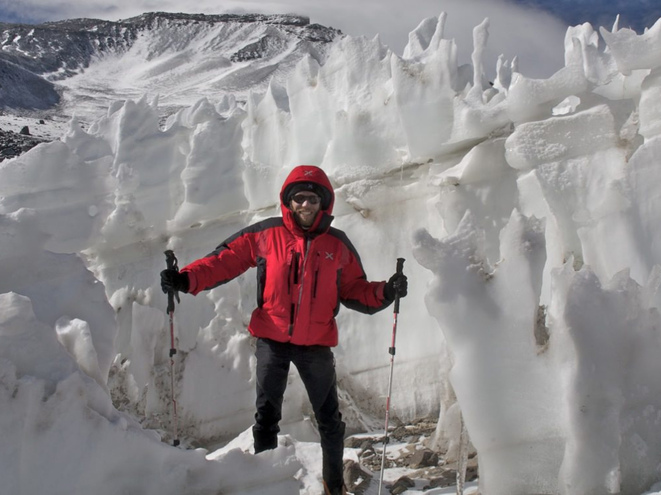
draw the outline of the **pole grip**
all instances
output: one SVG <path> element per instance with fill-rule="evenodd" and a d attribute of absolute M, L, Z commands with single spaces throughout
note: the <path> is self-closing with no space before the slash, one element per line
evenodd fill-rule
<path fill-rule="evenodd" d="M 402 274 L 403 272 L 403 268 L 405 260 L 404 258 L 398 258 L 397 260 L 396 271 L 397 274 Z M 399 294 L 396 294 L 395 298 L 394 307 L 394 313 L 397 314 L 399 313 L 400 299 Z"/>
<path fill-rule="evenodd" d="M 177 258 L 172 250 L 167 250 L 164 252 L 166 259 L 166 265 L 167 269 L 173 269 L 179 272 L 178 262 Z M 170 290 L 172 291 L 168 291 L 168 299 L 167 314 L 174 314 L 175 305 L 175 297 L 178 303 L 180 300 L 177 292 Z"/>
<path fill-rule="evenodd" d="M 178 261 L 173 251 L 171 250 L 167 250 L 164 252 L 166 259 L 166 264 L 168 269 L 174 269 L 178 271 Z"/>

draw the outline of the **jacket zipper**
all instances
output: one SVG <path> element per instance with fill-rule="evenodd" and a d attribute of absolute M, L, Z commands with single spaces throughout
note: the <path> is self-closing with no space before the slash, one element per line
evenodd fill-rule
<path fill-rule="evenodd" d="M 293 333 L 294 325 L 298 310 L 300 307 L 302 299 L 304 282 L 305 278 L 304 276 L 307 264 L 308 256 L 310 249 L 311 243 L 311 239 L 306 237 L 306 242 L 303 261 L 302 266 L 302 275 L 300 278 L 301 282 L 299 288 L 298 300 L 296 304 L 292 303 L 291 308 L 290 323 L 288 332 L 290 339 Z"/>

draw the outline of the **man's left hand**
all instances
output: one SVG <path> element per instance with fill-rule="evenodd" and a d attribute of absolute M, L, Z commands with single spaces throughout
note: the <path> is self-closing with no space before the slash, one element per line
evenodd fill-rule
<path fill-rule="evenodd" d="M 407 295 L 408 285 L 407 277 L 402 273 L 395 273 L 387 282 L 384 288 L 384 296 L 387 300 L 392 301 L 398 296 L 401 298 L 405 297 Z"/>

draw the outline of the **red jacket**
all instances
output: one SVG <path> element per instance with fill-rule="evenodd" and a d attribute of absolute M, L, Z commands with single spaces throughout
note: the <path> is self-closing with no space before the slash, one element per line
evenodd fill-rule
<path fill-rule="evenodd" d="M 382 310 L 391 303 L 383 296 L 384 282 L 368 282 L 356 250 L 343 232 L 330 226 L 333 219 L 331 215 L 334 199 L 333 189 L 325 173 L 316 166 L 300 166 L 292 170 L 282 187 L 280 196 L 282 217 L 273 217 L 249 226 L 224 241 L 215 251 L 183 268 L 189 277 L 189 292 L 195 294 L 228 282 L 252 267 L 257 267 L 257 307 L 252 314 L 249 330 L 253 336 L 302 345 L 336 346 L 339 339 L 335 319 L 341 303 L 350 308 L 369 314 Z M 284 195 L 288 186 L 298 182 L 314 182 L 329 192 L 312 227 L 306 231 L 299 227 L 285 202 Z"/>

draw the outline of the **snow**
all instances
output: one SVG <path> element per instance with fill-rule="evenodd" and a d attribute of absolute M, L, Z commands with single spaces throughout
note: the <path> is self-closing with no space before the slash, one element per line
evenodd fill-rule
<path fill-rule="evenodd" d="M 187 106 L 161 123 L 158 98 L 151 95 L 111 103 L 86 131 L 74 117 L 59 139 L 0 164 L 0 391 L 2 493 L 283 494 L 321 492 L 320 449 L 305 392 L 295 371 L 290 376 L 278 449 L 254 457 L 250 432 L 254 403 L 253 343 L 245 329 L 254 303 L 255 281 L 252 272 L 196 298 L 184 294 L 174 316 L 177 352 L 174 373 L 181 449 L 172 447 L 169 322 L 158 280 L 166 249 L 174 249 L 182 267 L 249 223 L 278 214 L 277 193 L 289 169 L 302 162 L 322 165 L 336 186 L 335 226 L 346 231 L 358 249 L 370 280 L 388 279 L 398 257 L 405 257 L 410 290 L 400 309 L 391 417 L 402 423 L 437 416 L 436 449 L 455 448 L 460 410 L 479 459 L 479 492 L 491 495 L 661 494 L 661 388 L 659 384 L 661 253 L 658 157 L 661 153 L 659 21 L 643 35 L 620 29 L 595 31 L 589 24 L 568 29 L 565 67 L 547 79 L 529 79 L 501 58 L 493 86 L 483 79 L 482 56 L 488 40 L 488 20 L 475 28 L 472 66 L 457 67 L 455 42 L 443 38 L 444 15 L 420 23 L 401 57 L 375 39 L 346 37 L 336 41 L 323 65 L 308 57 L 293 69 L 284 86 L 275 82 L 240 105 L 232 94 L 181 92 Z M 343 412 L 351 432 L 377 432 L 382 424 L 388 380 L 391 314 L 360 315 L 343 309 L 339 314 L 340 344 L 335 350 Z M 453 493 L 452 489 L 433 489 L 425 493 Z M 376 494 L 378 475 L 367 493 Z"/>

